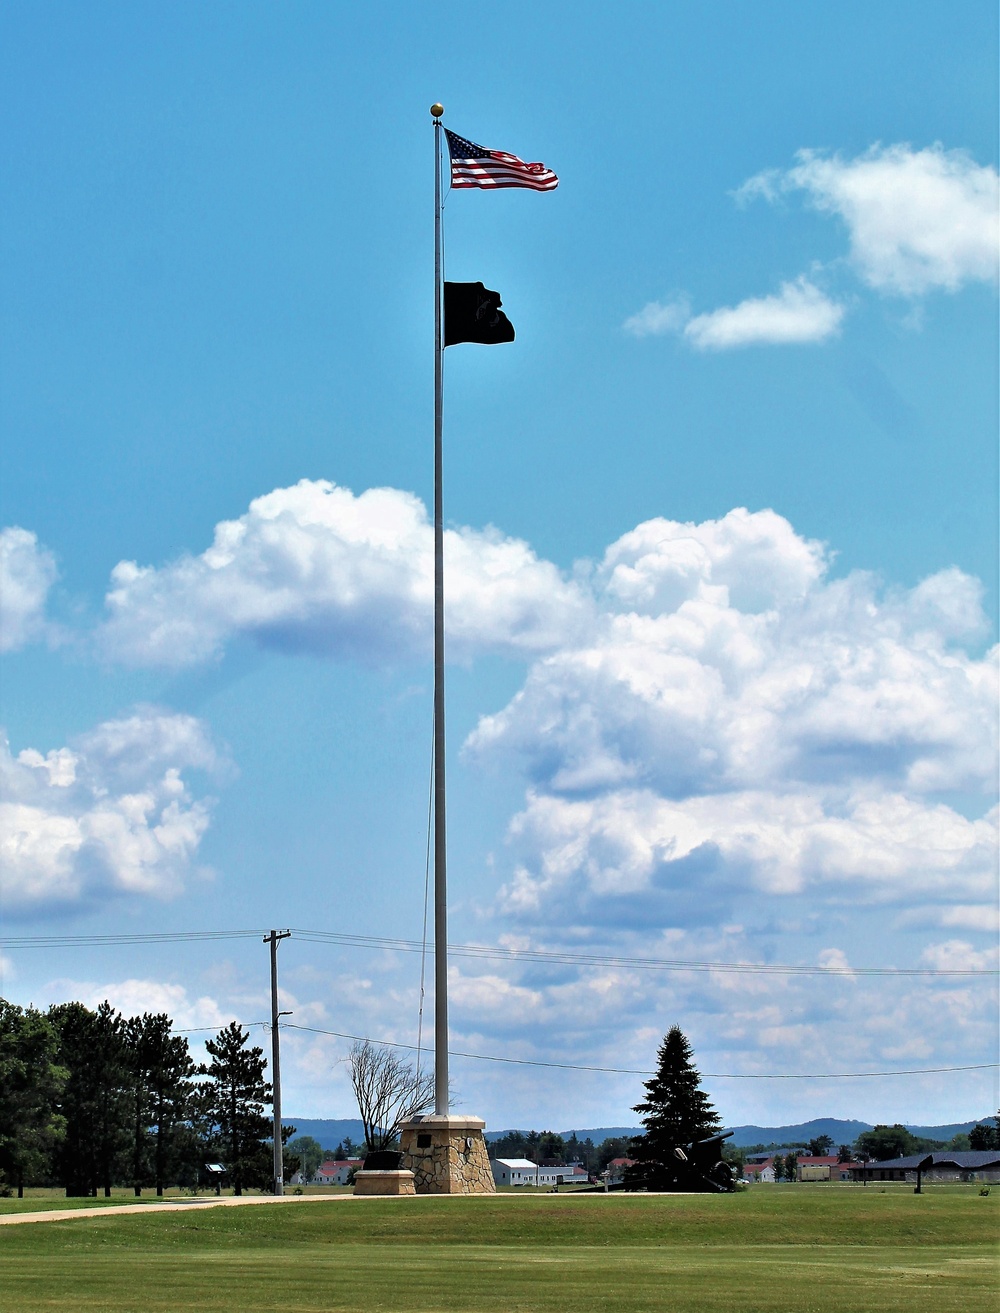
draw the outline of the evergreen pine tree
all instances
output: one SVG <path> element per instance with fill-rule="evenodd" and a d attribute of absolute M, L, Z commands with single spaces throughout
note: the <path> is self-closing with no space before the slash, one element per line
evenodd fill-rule
<path fill-rule="evenodd" d="M 151 1018 L 146 1014 L 142 1017 L 131 1017 L 125 1023 L 124 1030 L 130 1131 L 129 1172 L 135 1196 L 139 1198 L 143 1185 L 148 1183 L 150 1171 L 150 1098 L 148 1076 L 149 1057 L 147 1053 L 147 1022 Z"/>
<path fill-rule="evenodd" d="M 0 998 L 0 1184 L 17 1186 L 18 1196 L 23 1197 L 24 1182 L 38 1181 L 48 1174 L 51 1152 L 64 1133 L 65 1122 L 58 1110 L 59 1096 L 68 1074 L 57 1064 L 58 1034 L 45 1016 L 33 1008 L 22 1009 Z"/>
<path fill-rule="evenodd" d="M 672 1026 L 658 1050 L 656 1075 L 645 1083 L 646 1097 L 632 1109 L 640 1114 L 646 1134 L 633 1141 L 630 1152 L 641 1161 L 667 1162 L 675 1146 L 707 1138 L 723 1131 L 722 1123 L 708 1097 L 700 1088 L 700 1075 L 692 1062 L 692 1048 L 678 1026 Z"/>
<path fill-rule="evenodd" d="M 141 1194 L 141 1185 L 152 1183 L 161 1197 L 169 1175 L 176 1177 L 181 1157 L 190 1137 L 184 1133 L 194 1087 L 190 1078 L 195 1070 L 185 1037 L 171 1034 L 172 1022 L 166 1014 L 147 1014 L 129 1019 L 125 1028 L 132 1141 L 131 1152 L 131 1177 L 135 1194 Z"/>
<path fill-rule="evenodd" d="M 120 1178 L 131 1136 L 127 1084 L 126 1053 L 121 1016 L 105 1001 L 94 1013 L 78 1001 L 52 1007 L 47 1016 L 59 1034 L 58 1064 L 68 1072 L 59 1107 L 66 1121 L 66 1130 L 56 1155 L 57 1171 L 68 1196 L 94 1195 L 101 1186 L 109 1198 L 112 1184 Z"/>
<path fill-rule="evenodd" d="M 205 1045 L 212 1061 L 198 1070 L 210 1078 L 202 1091 L 202 1111 L 209 1124 L 212 1142 L 226 1168 L 235 1193 L 240 1196 L 246 1187 L 264 1188 L 271 1180 L 272 1165 L 270 1144 L 271 1124 L 263 1115 L 263 1107 L 271 1100 L 271 1086 L 264 1080 L 265 1062 L 261 1047 L 247 1047 L 249 1035 L 234 1021 Z"/>

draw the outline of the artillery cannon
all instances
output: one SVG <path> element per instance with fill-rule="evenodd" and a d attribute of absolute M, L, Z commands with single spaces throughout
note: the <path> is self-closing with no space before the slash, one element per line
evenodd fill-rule
<path fill-rule="evenodd" d="M 624 1180 L 615 1188 L 633 1191 L 716 1193 L 728 1193 L 736 1191 L 736 1179 L 733 1168 L 723 1159 L 722 1143 L 734 1133 L 727 1132 L 680 1146 L 675 1146 L 663 1160 L 657 1159 L 639 1160 L 627 1169 Z"/>
<path fill-rule="evenodd" d="M 629 1191 L 713 1193 L 731 1193 L 736 1191 L 736 1175 L 733 1168 L 722 1158 L 722 1143 L 734 1133 L 727 1132 L 672 1148 L 665 1161 L 653 1158 L 636 1161 L 627 1169 L 623 1181 L 610 1184 L 590 1187 L 578 1192 Z"/>

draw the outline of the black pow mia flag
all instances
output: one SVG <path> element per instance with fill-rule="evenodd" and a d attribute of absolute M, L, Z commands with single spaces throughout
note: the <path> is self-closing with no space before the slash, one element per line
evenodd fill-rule
<path fill-rule="evenodd" d="M 483 282 L 459 283 L 445 281 L 444 286 L 444 347 L 465 342 L 484 344 L 496 344 L 513 341 L 515 337 L 514 328 L 500 308 L 502 302 L 498 292 L 485 288 Z"/>

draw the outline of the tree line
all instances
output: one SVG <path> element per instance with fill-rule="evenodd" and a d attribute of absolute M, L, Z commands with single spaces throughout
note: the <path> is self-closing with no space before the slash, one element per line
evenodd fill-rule
<path fill-rule="evenodd" d="M 901 1124 L 880 1124 L 860 1134 L 853 1144 L 841 1144 L 835 1152 L 840 1163 L 855 1161 L 885 1161 L 899 1157 L 947 1151 L 985 1150 L 1000 1149 L 1000 1126 L 993 1124 L 994 1119 L 988 1119 L 971 1127 L 968 1132 L 959 1132 L 946 1141 L 914 1134 Z M 751 1155 L 773 1152 L 776 1171 L 779 1161 L 785 1163 L 803 1153 L 813 1156 L 832 1155 L 834 1142 L 829 1135 L 821 1135 L 808 1141 L 808 1145 L 780 1143 L 748 1145 L 739 1151 L 744 1161 Z M 784 1168 L 785 1175 L 776 1179 L 792 1179 Z M 783 1156 L 779 1150 L 791 1151 Z M 996 1120 L 1000 1121 L 1000 1111 Z"/>
<path fill-rule="evenodd" d="M 856 1157 L 863 1160 L 884 1161 L 898 1157 L 944 1151 L 986 1150 L 1000 1149 L 1000 1111 L 995 1125 L 988 1119 L 973 1126 L 968 1133 L 960 1132 L 945 1142 L 915 1135 L 898 1123 L 891 1126 L 882 1124 L 860 1134 L 854 1145 Z"/>
<path fill-rule="evenodd" d="M 210 1183 L 206 1164 L 220 1162 L 235 1193 L 272 1185 L 271 1121 L 263 1114 L 272 1097 L 262 1048 L 249 1045 L 249 1034 L 234 1021 L 205 1044 L 209 1061 L 195 1064 L 185 1035 L 176 1033 L 166 1013 L 124 1017 L 106 1002 L 93 1011 L 77 1001 L 53 1006 L 44 1012 L 0 999 L 0 1192 L 22 1195 L 25 1185 L 59 1185 L 71 1196 L 111 1195 L 112 1187 L 154 1188 L 159 1196 L 171 1185 L 194 1187 Z M 299 1164 L 289 1156 L 285 1169 L 292 1174 Z"/>
<path fill-rule="evenodd" d="M 596 1175 L 603 1171 L 613 1159 L 627 1155 L 630 1141 L 628 1137 L 608 1137 L 596 1145 L 590 1136 L 580 1140 L 575 1133 L 565 1137 L 550 1131 L 527 1131 L 511 1130 L 498 1137 L 491 1137 L 489 1143 L 490 1156 L 494 1158 L 524 1158 L 544 1166 L 554 1166 L 581 1163 L 590 1175 Z"/>

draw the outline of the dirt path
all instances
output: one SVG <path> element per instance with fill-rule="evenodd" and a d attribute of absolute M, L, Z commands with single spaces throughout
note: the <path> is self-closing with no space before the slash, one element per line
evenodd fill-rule
<path fill-rule="evenodd" d="M 286 1195 L 279 1198 L 267 1195 L 257 1196 L 200 1197 L 159 1203 L 150 1202 L 29 1212 L 0 1214 L 0 1226 L 38 1222 L 76 1220 L 88 1217 L 172 1211 L 188 1211 L 211 1207 L 229 1207 L 260 1204 L 283 1205 L 358 1199 L 362 1201 L 390 1197 L 373 1195 L 358 1196 L 353 1194 L 344 1193 L 335 1195 Z M 520 1197 L 513 1192 L 499 1192 L 494 1195 L 485 1196 L 451 1195 L 444 1194 L 432 1196 L 437 1199 L 468 1199 L 472 1198 L 513 1199 Z M 578 1194 L 589 1199 L 606 1198 L 604 1193 L 575 1192 L 571 1191 L 561 1196 L 564 1200 Z M 428 1196 L 398 1196 L 401 1200 Z"/>
<path fill-rule="evenodd" d="M 152 1212 L 189 1211 L 212 1207 L 227 1207 L 262 1204 L 278 1205 L 317 1202 L 328 1202 L 332 1200 L 354 1198 L 346 1195 L 287 1195 L 280 1198 L 272 1196 L 210 1197 L 168 1202 L 127 1204 L 2 1214 L 0 1218 L 0 1226 L 52 1221 L 78 1220 L 82 1218 Z"/>

